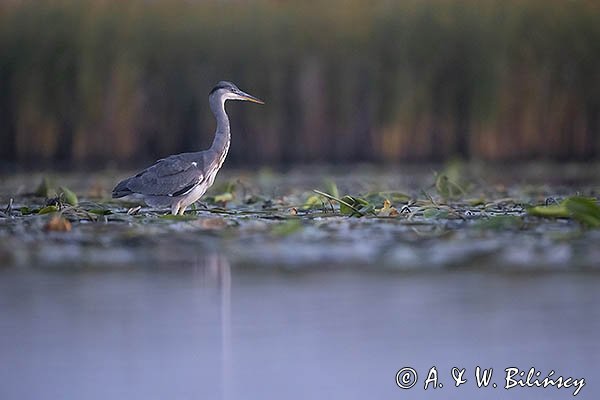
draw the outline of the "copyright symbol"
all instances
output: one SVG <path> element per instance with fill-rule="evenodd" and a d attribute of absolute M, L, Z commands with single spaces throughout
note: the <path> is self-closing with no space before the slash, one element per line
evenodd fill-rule
<path fill-rule="evenodd" d="M 396 382 L 397 386 L 403 389 L 409 389 L 413 387 L 417 383 L 418 377 L 417 372 L 412 368 L 408 367 L 404 367 L 397 372 L 396 377 Z"/>

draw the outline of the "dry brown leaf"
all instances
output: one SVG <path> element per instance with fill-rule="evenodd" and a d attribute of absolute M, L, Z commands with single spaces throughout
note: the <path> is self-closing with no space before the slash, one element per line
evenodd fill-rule
<path fill-rule="evenodd" d="M 392 207 L 391 203 L 388 199 L 385 199 L 382 207 L 379 211 L 377 216 L 390 217 L 398 216 L 400 214 L 399 213 L 395 207 Z"/>
<path fill-rule="evenodd" d="M 62 217 L 58 216 L 54 216 L 44 227 L 44 230 L 48 231 L 52 231 L 67 232 L 71 230 L 72 226 L 70 222 L 66 219 Z"/>

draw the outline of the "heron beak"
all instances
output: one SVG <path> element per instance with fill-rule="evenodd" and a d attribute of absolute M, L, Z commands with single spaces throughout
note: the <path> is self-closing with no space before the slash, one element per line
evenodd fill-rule
<path fill-rule="evenodd" d="M 240 100 L 249 101 L 260 104 L 265 104 L 264 101 L 261 100 L 251 95 L 240 90 L 240 91 L 236 93 L 239 97 L 240 95 Z"/>

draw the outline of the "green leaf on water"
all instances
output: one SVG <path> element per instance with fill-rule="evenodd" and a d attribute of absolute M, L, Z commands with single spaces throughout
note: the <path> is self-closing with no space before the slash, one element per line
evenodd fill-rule
<path fill-rule="evenodd" d="M 303 210 L 318 209 L 323 207 L 323 201 L 321 197 L 322 196 L 314 195 L 310 195 L 302 207 Z"/>
<path fill-rule="evenodd" d="M 344 203 L 340 203 L 340 212 L 345 215 L 351 215 L 354 213 L 359 212 L 354 207 L 354 202 L 350 196 L 345 196 L 341 199 L 345 202 Z"/>
<path fill-rule="evenodd" d="M 354 216 L 361 216 L 365 214 L 374 210 L 374 207 L 369 204 L 369 202 L 362 198 L 349 195 L 345 195 L 347 196 L 342 197 L 340 204 L 340 212 L 345 215 Z"/>
<path fill-rule="evenodd" d="M 327 180 L 325 185 L 327 189 L 327 192 L 331 194 L 334 197 L 340 198 L 338 197 L 340 197 L 338 188 L 336 184 L 333 180 Z"/>
<path fill-rule="evenodd" d="M 449 214 L 448 210 L 436 208 L 428 208 L 423 211 L 423 216 L 424 218 L 443 219 L 448 218 Z"/>
<path fill-rule="evenodd" d="M 579 222 L 583 225 L 592 228 L 600 227 L 600 206 L 597 205 L 597 199 L 575 196 L 566 199 L 557 205 L 541 206 L 529 207 L 527 211 L 529 215 L 548 218 L 571 218 Z"/>
<path fill-rule="evenodd" d="M 481 198 L 477 198 L 471 199 L 466 200 L 466 203 L 470 206 L 474 207 L 484 205 L 486 204 L 486 199 L 482 197 Z"/>
<path fill-rule="evenodd" d="M 354 213 L 349 215 L 361 216 L 365 214 L 354 206 L 354 199 L 356 199 L 351 196 L 346 196 L 342 199 L 335 197 L 330 194 L 323 192 L 319 190 L 313 189 L 314 192 L 331 200 L 337 201 L 340 205 L 340 210 L 343 214 L 342 206 L 346 207 L 345 210 L 350 210 Z M 351 202 L 347 202 L 344 198 L 348 197 L 352 199 Z M 366 200 L 365 199 L 361 199 L 366 205 L 370 204 Z"/>
<path fill-rule="evenodd" d="M 78 199 L 75 193 L 66 187 L 60 187 L 60 192 L 59 194 L 63 201 L 68 204 L 72 206 L 77 206 L 78 204 Z"/>
<path fill-rule="evenodd" d="M 22 215 L 29 215 L 33 213 L 33 211 L 28 207 L 24 206 L 19 209 L 19 210 Z"/>
<path fill-rule="evenodd" d="M 377 210 L 375 206 L 376 205 L 370 204 L 367 205 L 359 208 L 359 210 L 362 214 L 363 215 L 371 214 L 372 215 L 377 215 Z"/>
<path fill-rule="evenodd" d="M 570 218 L 570 213 L 564 205 L 560 204 L 561 205 L 537 206 L 531 207 L 527 209 L 527 213 L 532 216 L 551 218 Z"/>
<path fill-rule="evenodd" d="M 217 203 L 221 203 L 225 204 L 228 202 L 232 201 L 234 198 L 233 193 L 231 192 L 227 192 L 217 195 L 214 196 L 214 202 Z"/>
<path fill-rule="evenodd" d="M 47 206 L 39 210 L 38 214 L 40 215 L 47 214 L 59 211 L 59 210 L 58 206 L 54 205 L 49 205 L 51 206 Z"/>
<path fill-rule="evenodd" d="M 589 227 L 594 228 L 600 227 L 600 208 L 595 199 L 593 199 L 582 197 L 569 197 L 563 203 L 563 205 L 568 211 L 571 214 L 572 218 Z"/>

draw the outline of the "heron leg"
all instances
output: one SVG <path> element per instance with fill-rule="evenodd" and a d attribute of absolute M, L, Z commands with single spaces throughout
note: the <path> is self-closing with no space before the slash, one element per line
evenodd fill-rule
<path fill-rule="evenodd" d="M 185 209 L 188 207 L 181 206 L 179 209 L 179 215 L 184 215 Z"/>
<path fill-rule="evenodd" d="M 172 204 L 171 209 L 171 214 L 174 215 L 179 215 L 180 208 L 180 202 L 175 202 L 177 203 Z"/>

